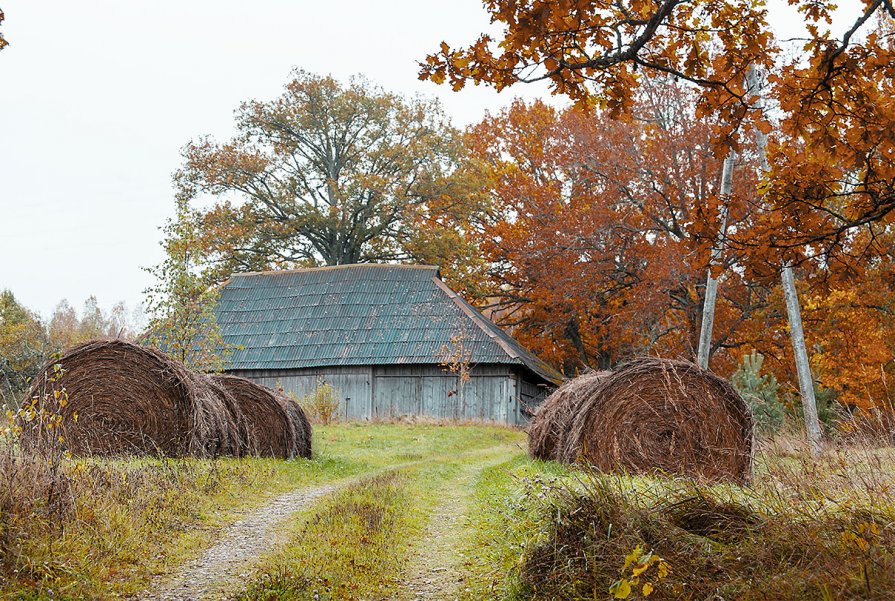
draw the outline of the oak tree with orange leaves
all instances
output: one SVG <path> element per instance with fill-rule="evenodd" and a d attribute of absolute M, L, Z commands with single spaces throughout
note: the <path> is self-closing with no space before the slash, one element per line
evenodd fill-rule
<path fill-rule="evenodd" d="M 711 150 L 712 127 L 688 111 L 692 89 L 652 83 L 649 96 L 639 99 L 631 124 L 573 108 L 560 110 L 538 102 L 527 105 L 519 101 L 469 130 L 473 154 L 490 171 L 490 210 L 473 235 L 482 242 L 482 255 L 491 265 L 491 297 L 479 300 L 524 343 L 571 376 L 585 367 L 603 369 L 645 352 L 670 357 L 693 356 L 700 326 L 704 274 L 722 211 L 727 207 L 732 230 L 749 230 L 762 216 L 754 210 L 751 194 L 756 185 L 755 153 L 738 155 L 732 196 L 720 195 L 720 162 Z M 807 261 L 797 267 L 807 341 L 812 351 L 812 368 L 820 385 L 833 392 L 843 406 L 869 413 L 891 407 L 895 394 L 891 387 L 895 372 L 895 250 L 880 252 L 862 264 L 844 259 L 868 243 L 857 235 L 835 262 Z M 749 253 L 733 246 L 721 255 L 718 276 L 721 282 L 712 352 L 715 371 L 731 376 L 742 357 L 756 351 L 765 356 L 764 367 L 783 383 L 782 393 L 793 403 L 799 392 L 791 383 L 795 381 L 793 351 L 786 329 L 786 308 L 780 283 L 775 279 L 746 277 Z M 894 229 L 877 241 L 881 248 L 895 249 Z"/>
<path fill-rule="evenodd" d="M 622 1 L 592 0 L 527 1 L 488 0 L 484 3 L 494 23 L 504 25 L 501 39 L 485 34 L 467 48 L 451 48 L 446 42 L 421 65 L 420 77 L 461 89 L 468 81 L 491 84 L 499 90 L 519 82 L 548 81 L 552 90 L 589 107 L 608 107 L 613 115 L 630 114 L 638 88 L 656 74 L 670 74 L 698 88 L 697 114 L 711 116 L 714 129 L 713 144 L 719 157 L 751 140 L 753 128 L 770 135 L 766 149 L 770 172 L 760 195 L 752 195 L 766 219 L 738 242 L 756 248 L 755 262 L 776 269 L 784 260 L 797 263 L 819 253 L 836 253 L 854 230 L 890 220 L 895 204 L 895 85 L 894 10 L 892 0 L 863 0 L 861 13 L 837 38 L 826 25 L 832 22 L 835 4 L 828 0 L 791 0 L 804 19 L 809 35 L 789 56 L 774 37 L 764 3 L 757 0 L 630 0 Z M 771 116 L 760 109 L 746 79 L 751 68 L 769 74 L 762 93 L 775 108 Z"/>
<path fill-rule="evenodd" d="M 605 369 L 640 353 L 693 356 L 698 335 L 701 304 L 700 286 L 722 210 L 729 209 L 730 220 L 742 228 L 749 223 L 748 205 L 727 204 L 719 194 L 720 163 L 711 150 L 712 127 L 705 120 L 697 119 L 692 108 L 693 91 L 667 81 L 653 83 L 642 94 L 633 122 L 625 123 L 574 108 L 559 111 L 538 102 L 528 106 L 519 101 L 500 114 L 487 118 L 468 133 L 474 153 L 491 170 L 492 196 L 489 215 L 479 236 L 499 293 L 490 301 L 501 321 L 530 346 L 571 375 L 584 366 Z M 729 352 L 738 343 L 736 326 L 764 304 L 765 289 L 730 272 L 726 277 L 713 352 L 721 351 L 732 368 Z M 736 191 L 745 191 L 756 182 L 741 177 Z M 746 172 L 752 157 L 743 155 L 738 165 Z M 729 253 L 720 267 L 731 267 L 737 257 Z"/>
<path fill-rule="evenodd" d="M 486 0 L 493 21 L 504 25 L 502 40 L 485 35 L 467 49 L 452 49 L 443 41 L 439 52 L 426 58 L 419 77 L 440 83 L 449 80 L 457 90 L 469 80 L 488 83 L 500 89 L 519 82 L 548 80 L 553 90 L 587 106 L 607 107 L 614 116 L 628 114 L 644 75 L 669 74 L 699 86 L 698 114 L 718 118 L 713 144 L 719 157 L 740 148 L 743 134 L 755 129 L 767 177 L 755 199 L 755 206 L 766 214 L 762 227 L 755 227 L 740 241 L 757 249 L 758 262 L 781 270 L 812 449 L 819 450 L 819 430 L 814 409 L 813 386 L 790 265 L 842 249 L 842 240 L 864 226 L 886 221 L 895 205 L 891 134 L 895 107 L 891 100 L 895 76 L 891 24 L 895 14 L 891 0 L 864 0 L 860 16 L 837 38 L 823 24 L 831 22 L 834 3 L 822 0 L 791 0 L 805 19 L 809 37 L 797 58 L 786 62 L 773 35 L 763 2 L 748 0 L 658 1 Z M 782 113 L 772 121 L 762 109 L 764 102 L 746 77 L 755 70 L 769 73 L 767 94 Z M 866 32 L 876 19 L 876 30 Z"/>

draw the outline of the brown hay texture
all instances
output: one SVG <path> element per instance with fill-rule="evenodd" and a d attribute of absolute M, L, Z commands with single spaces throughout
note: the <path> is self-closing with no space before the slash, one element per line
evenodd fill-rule
<path fill-rule="evenodd" d="M 255 453 L 248 420 L 242 411 L 239 403 L 227 387 L 223 386 L 217 379 L 209 375 L 203 375 L 204 384 L 219 401 L 224 410 L 223 419 L 225 426 L 225 431 L 229 434 L 222 442 L 219 454 L 237 457 L 241 457 Z"/>
<path fill-rule="evenodd" d="M 44 409 L 62 416 L 64 446 L 76 455 L 122 455 L 126 454 L 211 457 L 230 447 L 232 436 L 223 402 L 206 386 L 203 378 L 156 350 L 145 348 L 119 340 L 94 340 L 73 347 L 48 364 L 33 383 L 28 398 L 39 398 Z M 24 424 L 22 439 L 25 445 L 34 444 L 43 431 L 32 422 Z M 50 381 L 56 364 L 62 364 L 63 374 L 58 381 Z M 68 401 L 56 400 L 53 393 L 64 388 Z"/>
<path fill-rule="evenodd" d="M 241 411 L 247 420 L 252 452 L 257 455 L 287 459 L 295 456 L 299 446 L 296 442 L 301 433 L 297 431 L 294 423 L 290 416 L 288 405 L 272 390 L 241 377 L 223 374 L 214 374 L 210 377 L 230 392 L 237 402 Z"/>
<path fill-rule="evenodd" d="M 602 471 L 621 471 L 631 473 L 667 472 L 709 481 L 730 480 L 741 483 L 750 481 L 752 468 L 753 423 L 750 408 L 729 382 L 689 362 L 644 358 L 629 363 L 605 378 L 595 379 L 574 389 L 575 397 L 567 400 L 576 410 L 569 429 L 561 441 L 556 455 L 559 460 L 568 463 L 581 462 Z"/>
<path fill-rule="evenodd" d="M 557 452 L 560 442 L 571 426 L 572 419 L 577 412 L 581 401 L 587 398 L 587 391 L 591 390 L 597 382 L 611 373 L 603 371 L 589 371 L 565 383 L 556 390 L 541 404 L 532 420 L 528 434 L 528 446 L 529 454 L 533 459 L 548 460 L 558 460 Z"/>
<path fill-rule="evenodd" d="M 312 426 L 305 412 L 298 403 L 281 389 L 275 389 L 273 392 L 281 404 L 285 406 L 290 419 L 292 423 L 295 434 L 293 452 L 293 456 L 310 459 L 312 456 Z"/>

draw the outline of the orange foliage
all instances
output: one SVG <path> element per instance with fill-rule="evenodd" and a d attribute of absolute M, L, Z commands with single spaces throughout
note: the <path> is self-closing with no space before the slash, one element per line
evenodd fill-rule
<path fill-rule="evenodd" d="M 638 119 L 626 124 L 573 109 L 558 111 L 538 102 L 530 106 L 518 102 L 498 116 L 488 118 L 469 132 L 473 152 L 491 168 L 493 185 L 491 220 L 483 226 L 483 250 L 494 266 L 502 304 L 513 309 L 501 312 L 503 322 L 516 326 L 517 336 L 570 374 L 583 365 L 607 367 L 633 355 L 647 353 L 669 356 L 689 356 L 696 347 L 701 309 L 701 296 L 711 245 L 720 226 L 718 188 L 721 165 L 710 150 L 711 129 L 690 110 L 691 92 L 666 82 L 653 88 Z M 719 310 L 718 348 L 727 348 L 727 332 L 761 303 L 763 298 L 736 275 L 728 273 Z M 741 207 L 731 205 L 731 214 L 741 222 L 746 218 Z M 745 190 L 755 182 L 743 175 L 738 189 Z"/>
<path fill-rule="evenodd" d="M 519 82 L 548 81 L 553 91 L 603 115 L 588 118 L 520 105 L 477 128 L 496 174 L 495 196 L 502 211 L 488 230 L 496 239 L 486 250 L 497 263 L 506 301 L 517 307 L 520 336 L 570 371 L 584 363 L 604 366 L 637 351 L 671 356 L 693 353 L 708 251 L 717 233 L 720 201 L 730 200 L 730 225 L 722 264 L 712 269 L 723 276 L 715 326 L 715 369 L 728 372 L 739 353 L 758 348 L 781 379 L 793 381 L 783 305 L 775 279 L 784 260 L 799 267 L 807 337 L 816 375 L 847 404 L 866 406 L 891 398 L 887 383 L 893 372 L 892 315 L 895 293 L 891 270 L 895 201 L 895 14 L 891 0 L 862 0 L 859 16 L 835 37 L 832 33 L 832 0 L 789 0 L 803 16 L 809 37 L 789 54 L 774 37 L 763 0 L 556 0 L 484 0 L 493 22 L 502 26 L 500 37 L 483 35 L 467 49 L 442 46 L 421 65 L 420 77 L 461 89 L 468 80 L 502 89 Z M 638 120 L 644 90 L 658 75 L 693 84 L 692 112 L 683 127 L 668 129 L 659 111 L 649 124 Z M 738 167 L 732 199 L 717 198 L 718 158 L 733 149 L 748 156 L 756 129 L 768 135 L 766 179 L 755 181 L 755 169 Z M 745 80 L 751 67 L 768 76 L 762 95 L 773 111 L 766 115 Z"/>
<path fill-rule="evenodd" d="M 608 107 L 614 116 L 628 116 L 635 107 L 638 89 L 657 75 L 671 75 L 697 87 L 696 115 L 712 120 L 711 144 L 719 156 L 754 144 L 744 137 L 755 127 L 771 135 L 768 147 L 769 177 L 760 194 L 752 194 L 759 219 L 746 235 L 735 239 L 744 248 L 752 248 L 751 267 L 756 275 L 774 274 L 782 260 L 798 262 L 819 254 L 842 253 L 852 230 L 871 224 L 891 222 L 895 198 L 895 10 L 890 0 L 864 0 L 860 16 L 837 38 L 829 31 L 834 3 L 829 0 L 789 0 L 803 16 L 809 37 L 801 48 L 787 55 L 774 38 L 763 0 L 601 0 L 544 2 L 540 0 L 485 0 L 493 21 L 504 25 L 502 40 L 485 35 L 467 49 L 452 49 L 446 42 L 421 65 L 420 77 L 437 82 L 450 81 L 457 90 L 470 80 L 504 88 L 518 82 L 547 80 L 554 91 L 589 107 Z M 750 67 L 769 74 L 764 95 L 776 109 L 769 122 L 745 82 Z"/>
<path fill-rule="evenodd" d="M 521 102 L 471 128 L 467 135 L 474 155 L 490 170 L 491 192 L 489 220 L 474 235 L 481 240 L 484 258 L 492 264 L 495 315 L 525 344 L 571 375 L 585 366 L 607 368 L 638 354 L 693 358 L 697 344 L 710 247 L 716 238 L 722 201 L 730 207 L 730 223 L 741 236 L 754 228 L 763 215 L 755 210 L 756 170 L 751 156 L 739 157 L 733 197 L 718 198 L 721 163 L 711 151 L 712 129 L 691 112 L 688 90 L 667 83 L 655 85 L 639 106 L 636 119 L 626 124 L 576 109 L 558 110 L 541 103 L 527 105 Z M 808 261 L 799 266 L 804 320 L 816 378 L 845 404 L 866 407 L 891 399 L 886 382 L 895 372 L 895 318 L 895 271 L 892 254 L 878 253 L 862 267 L 845 254 L 836 262 Z M 717 372 L 730 376 L 742 356 L 754 349 L 766 356 L 765 365 L 783 382 L 795 382 L 782 293 L 776 280 L 745 277 L 753 255 L 728 246 L 722 255 L 720 296 L 717 307 L 712 364 Z M 867 241 L 856 235 L 848 248 L 866 247 Z M 892 237 L 876 241 L 880 247 L 895 248 Z"/>
<path fill-rule="evenodd" d="M 1 50 L 8 45 L 8 43 L 3 36 L 1 32 L 0 35 L 0 50 Z M 3 12 L 1 8 L 0 11 L 0 23 L 1 25 L 5 17 Z"/>

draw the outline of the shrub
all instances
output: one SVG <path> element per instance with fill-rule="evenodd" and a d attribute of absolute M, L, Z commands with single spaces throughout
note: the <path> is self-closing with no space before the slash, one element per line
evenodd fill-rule
<path fill-rule="evenodd" d="M 318 378 L 317 384 L 315 390 L 311 393 L 300 399 L 296 399 L 312 421 L 325 425 L 337 422 L 339 415 L 340 401 L 339 396 L 335 388 L 328 382 L 322 378 Z"/>

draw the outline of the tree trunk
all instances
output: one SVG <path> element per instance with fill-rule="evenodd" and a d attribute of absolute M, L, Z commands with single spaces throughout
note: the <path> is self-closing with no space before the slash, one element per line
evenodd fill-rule
<path fill-rule="evenodd" d="M 813 379 L 803 330 L 799 300 L 791 265 L 787 261 L 781 268 L 781 279 L 786 302 L 791 341 L 794 353 L 808 441 L 812 455 L 818 456 L 822 449 L 822 435 L 817 410 Z M 758 71 L 751 66 L 747 75 L 747 84 L 750 92 L 757 96 L 755 107 L 759 110 L 763 110 L 763 101 L 761 97 L 761 85 Z M 767 135 L 756 127 L 756 138 L 761 169 L 766 175 L 769 170 L 766 151 L 767 143 Z"/>
<path fill-rule="evenodd" d="M 720 195 L 724 203 L 718 241 L 713 249 L 707 276 L 699 343 L 697 354 L 697 364 L 704 369 L 708 369 L 717 294 L 718 280 L 712 276 L 712 266 L 720 262 L 724 240 L 726 236 L 726 228 L 728 213 L 728 207 L 727 200 L 732 193 L 732 186 L 735 155 L 734 151 L 729 152 L 723 163 Z"/>

